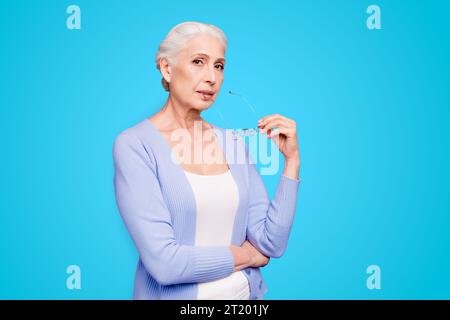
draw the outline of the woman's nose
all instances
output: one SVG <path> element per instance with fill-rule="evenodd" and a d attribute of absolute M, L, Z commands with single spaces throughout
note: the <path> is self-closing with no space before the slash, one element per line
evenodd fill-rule
<path fill-rule="evenodd" d="M 214 66 L 209 68 L 208 67 L 207 75 L 205 80 L 213 85 L 216 83 L 216 76 Z"/>

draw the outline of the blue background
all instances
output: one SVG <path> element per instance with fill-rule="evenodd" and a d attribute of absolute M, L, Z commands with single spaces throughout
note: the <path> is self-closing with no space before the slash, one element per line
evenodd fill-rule
<path fill-rule="evenodd" d="M 1 74 L 0 117 L 1 139 L 0 178 L 0 299 L 131 299 L 137 253 L 117 211 L 113 190 L 112 143 L 118 133 L 157 111 L 164 104 L 167 94 L 162 88 L 154 60 L 158 46 L 172 26 L 187 20 L 211 23 L 223 29 L 229 40 L 225 78 L 220 97 L 204 115 L 207 120 L 221 126 L 227 126 L 213 109 L 218 107 L 233 126 L 255 126 L 257 119 L 238 98 L 226 95 L 228 89 L 244 93 L 256 108 L 259 116 L 280 113 L 297 121 L 302 165 L 298 207 L 289 245 L 284 257 L 272 261 L 262 270 L 269 289 L 265 299 L 383 299 L 450 298 L 449 173 L 449 48 L 448 1 L 358 0 L 324 1 L 151 1 L 0 1 L 0 70 Z M 65 268 L 72 264 L 80 265 L 82 274 L 81 290 L 67 290 Z M 371 30 L 366 27 L 367 8 L 371 4 L 380 5 L 382 15 L 382 30 Z M 366 288 L 366 267 L 373 264 L 381 267 L 381 291 Z M 81 7 L 81 30 L 66 29 L 67 8 L 71 3 Z M 273 195 L 279 176 L 263 176 L 269 193 Z"/>

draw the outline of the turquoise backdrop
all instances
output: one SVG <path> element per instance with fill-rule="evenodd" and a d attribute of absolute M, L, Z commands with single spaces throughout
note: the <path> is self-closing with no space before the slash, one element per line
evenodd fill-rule
<path fill-rule="evenodd" d="M 245 94 L 260 116 L 278 113 L 297 120 L 301 159 L 299 202 L 289 245 L 284 257 L 272 261 L 262 270 L 269 289 L 265 299 L 450 299 L 450 220 L 449 181 L 450 95 L 449 84 L 450 28 L 448 22 L 450 1 L 361 0 L 259 1 L 201 1 L 0 0 L 0 119 L 1 141 L 0 174 L 0 299 L 131 299 L 137 253 L 116 208 L 113 185 L 112 144 L 118 133 L 157 111 L 164 104 L 167 94 L 162 88 L 154 60 L 158 45 L 173 25 L 190 20 L 214 24 L 224 29 L 229 41 L 225 79 L 219 99 L 203 116 L 219 126 L 227 126 L 214 110 L 219 107 L 225 119 L 236 127 L 255 126 L 257 119 L 240 100 L 226 94 L 230 89 Z M 381 8 L 381 30 L 368 30 L 366 8 L 373 3 Z M 77 264 L 81 269 L 81 290 L 68 290 L 66 267 Z M 81 30 L 66 28 L 67 7 L 74 4 L 81 8 Z M 366 284 L 370 264 L 381 268 L 381 289 L 369 290 Z M 281 170 L 278 175 L 262 177 L 272 196 Z"/>

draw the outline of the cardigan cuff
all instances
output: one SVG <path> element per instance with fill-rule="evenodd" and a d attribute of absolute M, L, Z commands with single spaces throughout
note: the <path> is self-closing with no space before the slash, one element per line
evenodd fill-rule
<path fill-rule="evenodd" d="M 193 269 L 192 282 L 205 282 L 223 278 L 233 273 L 234 269 L 234 259 L 231 250 L 225 246 L 196 246 L 193 252 Z"/>

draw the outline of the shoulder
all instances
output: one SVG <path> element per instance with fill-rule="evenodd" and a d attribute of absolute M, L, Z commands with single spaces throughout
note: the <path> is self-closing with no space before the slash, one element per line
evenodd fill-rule
<path fill-rule="evenodd" d="M 152 134 L 150 130 L 151 130 L 150 122 L 146 119 L 134 125 L 125 129 L 116 136 L 114 140 L 113 147 L 113 155 L 115 160 L 125 157 L 134 156 L 138 156 L 141 158 L 146 158 L 147 161 L 151 163 L 153 156 L 152 146 L 155 135 Z"/>
<path fill-rule="evenodd" d="M 144 141 L 154 136 L 151 131 L 152 130 L 152 126 L 149 120 L 145 119 L 125 129 L 121 132 L 119 134 L 116 138 L 117 139 L 123 139 L 124 136 L 131 137 L 131 138 Z"/>

